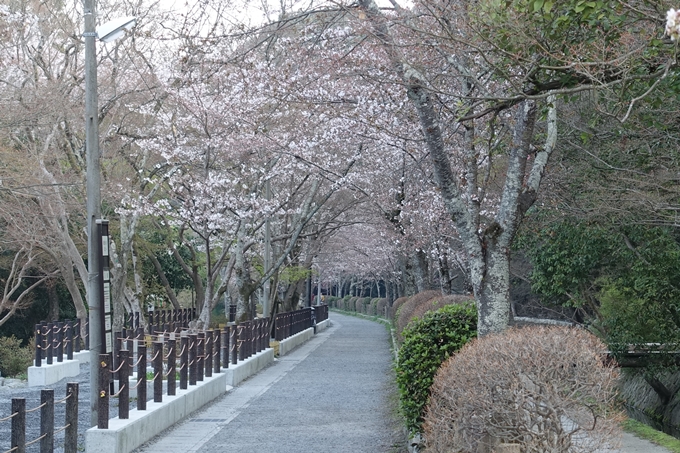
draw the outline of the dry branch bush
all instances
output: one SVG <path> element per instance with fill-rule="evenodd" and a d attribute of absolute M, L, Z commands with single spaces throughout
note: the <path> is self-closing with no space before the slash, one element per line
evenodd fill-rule
<path fill-rule="evenodd" d="M 433 299 L 444 297 L 440 291 L 432 290 L 428 290 L 419 293 L 413 296 L 401 306 L 397 314 L 396 323 L 395 322 L 396 327 L 397 337 L 401 343 L 402 339 L 400 335 L 410 320 L 413 312 L 417 306 L 427 303 Z"/>
<path fill-rule="evenodd" d="M 409 300 L 409 298 L 407 297 L 400 297 L 395 300 L 390 308 L 389 314 L 390 318 L 392 321 L 396 321 L 396 319 L 398 312 L 399 308 Z"/>
<path fill-rule="evenodd" d="M 412 320 L 422 318 L 424 314 L 431 311 L 435 311 L 444 306 L 465 303 L 465 302 L 474 303 L 474 299 L 472 295 L 446 295 L 432 299 L 415 307 L 414 308 L 410 317 L 407 321 L 407 326 Z"/>
<path fill-rule="evenodd" d="M 503 333 L 490 335 L 474 340 L 445 362 L 435 378 L 425 419 L 424 428 L 428 452 L 479 452 L 498 441 L 520 444 L 523 453 L 578 453 L 615 448 L 620 432 L 620 412 L 614 408 L 615 390 L 618 371 L 611 363 L 604 364 L 602 353 L 607 349 L 602 342 L 587 331 L 575 328 L 537 326 L 511 329 Z"/>

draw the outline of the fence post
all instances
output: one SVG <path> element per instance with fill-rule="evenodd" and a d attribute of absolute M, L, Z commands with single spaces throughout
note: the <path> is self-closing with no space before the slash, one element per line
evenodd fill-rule
<path fill-rule="evenodd" d="M 54 327 L 56 330 L 55 340 L 56 342 L 56 350 L 57 362 L 59 363 L 63 362 L 63 350 L 64 352 L 63 343 L 63 322 L 57 322 Z"/>
<path fill-rule="evenodd" d="M 41 438 L 40 443 L 40 453 L 51 453 L 54 449 L 54 389 L 42 389 L 41 394 L 40 429 Z"/>
<path fill-rule="evenodd" d="M 180 333 L 180 343 L 181 347 L 180 356 L 180 389 L 187 389 L 187 384 L 189 361 L 189 338 L 185 332 Z"/>
<path fill-rule="evenodd" d="M 231 324 L 230 329 L 230 337 L 229 344 L 231 356 L 231 363 L 236 366 L 237 362 L 238 336 L 238 331 L 237 326 Z"/>
<path fill-rule="evenodd" d="M 68 398 L 66 402 L 65 427 L 64 453 L 76 453 L 78 448 L 77 442 L 78 430 L 78 406 L 79 384 L 76 382 L 67 383 L 67 392 Z"/>
<path fill-rule="evenodd" d="M 43 354 L 42 353 L 43 340 L 41 328 L 40 324 L 36 324 L 35 329 L 35 343 L 36 347 L 35 354 L 35 367 L 41 367 L 42 358 Z"/>
<path fill-rule="evenodd" d="M 238 324 L 236 328 L 237 332 L 237 342 L 236 340 L 238 351 L 238 360 L 243 361 L 245 358 L 244 352 L 245 349 L 243 341 L 244 339 L 244 322 Z"/>
<path fill-rule="evenodd" d="M 212 333 L 209 329 L 205 334 L 205 360 L 204 358 L 205 366 L 205 377 L 212 377 L 213 351 L 213 337 Z"/>
<path fill-rule="evenodd" d="M 221 341 L 222 355 L 221 360 L 222 358 L 222 368 L 229 368 L 230 357 L 229 340 L 230 331 L 230 327 L 227 325 L 221 333 L 222 340 Z"/>
<path fill-rule="evenodd" d="M 46 341 L 47 364 L 49 365 L 53 364 L 53 331 L 52 326 L 48 324 L 43 328 L 46 329 Z"/>
<path fill-rule="evenodd" d="M 214 344 L 214 362 L 213 360 L 214 367 L 213 371 L 215 374 L 220 373 L 221 369 L 221 332 L 219 328 L 215 328 L 213 332 Z"/>
<path fill-rule="evenodd" d="M 76 319 L 74 323 L 74 352 L 80 352 L 81 346 L 80 342 L 81 340 L 80 329 L 81 325 L 81 321 L 80 319 Z"/>
<path fill-rule="evenodd" d="M 118 374 L 119 380 L 119 419 L 129 419 L 129 359 L 130 351 L 123 349 L 119 350 L 119 361 L 118 361 L 120 369 Z"/>
<path fill-rule="evenodd" d="M 154 381 L 153 385 L 154 393 L 154 402 L 162 402 L 162 391 L 163 369 L 163 343 L 157 341 L 153 343 L 153 359 Z"/>
<path fill-rule="evenodd" d="M 176 394 L 176 342 L 173 332 L 172 338 L 168 340 L 168 364 L 167 368 L 168 370 L 167 383 L 167 394 L 171 396 Z"/>
<path fill-rule="evenodd" d="M 206 337 L 205 332 L 198 332 L 197 355 L 197 381 L 204 381 L 205 361 L 205 343 Z"/>
<path fill-rule="evenodd" d="M 197 352 L 198 338 L 197 334 L 189 334 L 190 341 L 189 350 L 189 385 L 196 385 L 197 379 Z"/>
<path fill-rule="evenodd" d="M 110 368 L 111 359 L 109 354 L 99 354 L 99 374 L 98 393 L 99 397 L 98 404 L 97 425 L 98 429 L 108 429 L 109 413 L 109 392 L 111 375 Z"/>
<path fill-rule="evenodd" d="M 86 334 L 85 341 L 85 350 L 90 350 L 90 335 L 89 322 L 89 318 L 86 318 L 85 321 L 85 330 Z"/>
<path fill-rule="evenodd" d="M 74 340 L 73 325 L 73 321 L 68 321 L 65 326 L 66 332 L 66 348 L 67 360 L 73 360 L 73 354 L 74 350 L 73 345 Z"/>
<path fill-rule="evenodd" d="M 12 398 L 11 408 L 13 417 L 11 424 L 11 451 L 18 453 L 25 453 L 25 445 L 26 441 L 25 437 L 26 419 L 26 403 L 25 398 Z"/>
<path fill-rule="evenodd" d="M 137 410 L 146 410 L 147 394 L 147 380 L 146 376 L 147 360 L 147 349 L 145 343 L 142 341 L 137 348 L 138 353 L 137 376 L 138 380 L 137 387 Z"/>

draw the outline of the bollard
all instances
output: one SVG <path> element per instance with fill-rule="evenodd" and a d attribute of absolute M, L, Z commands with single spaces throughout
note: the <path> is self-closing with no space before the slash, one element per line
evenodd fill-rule
<path fill-rule="evenodd" d="M 162 402 L 162 391 L 163 369 L 163 343 L 158 341 L 153 343 L 153 352 L 154 356 L 152 361 L 153 365 L 154 379 L 153 384 L 154 402 Z"/>
<path fill-rule="evenodd" d="M 174 337 L 168 340 L 168 363 L 167 367 L 168 371 L 167 382 L 167 394 L 171 396 L 176 395 L 176 341 Z"/>
<path fill-rule="evenodd" d="M 197 379 L 197 352 L 198 336 L 195 334 L 190 334 L 189 337 L 190 338 L 189 345 L 189 385 L 196 385 Z"/>
<path fill-rule="evenodd" d="M 129 419 L 129 361 L 130 351 L 123 349 L 119 350 L 119 358 L 118 362 L 120 367 L 118 374 L 119 384 L 119 419 Z"/>
<path fill-rule="evenodd" d="M 42 355 L 43 349 L 43 338 L 40 324 L 36 324 L 35 329 L 35 342 L 36 346 L 35 355 L 35 366 L 40 367 L 41 365 L 43 354 Z"/>
<path fill-rule="evenodd" d="M 220 373 L 221 369 L 221 351 L 222 353 L 221 344 L 221 332 L 219 328 L 215 328 L 213 332 L 214 344 L 214 362 L 213 360 L 214 367 L 213 372 L 216 374 Z"/>
<path fill-rule="evenodd" d="M 138 353 L 137 376 L 138 380 L 137 387 L 137 410 L 146 410 L 147 394 L 147 379 L 146 375 L 147 361 L 147 349 L 143 341 L 138 346 Z"/>
<path fill-rule="evenodd" d="M 50 389 L 42 389 L 41 394 L 40 429 L 41 438 L 40 441 L 40 453 L 51 453 L 54 449 L 54 390 Z"/>
<path fill-rule="evenodd" d="M 25 453 L 25 445 L 26 441 L 25 437 L 26 419 L 26 403 L 25 398 L 12 398 L 11 403 L 11 408 L 13 416 L 11 424 L 11 450 L 9 451 L 20 453 Z"/>
<path fill-rule="evenodd" d="M 66 402 L 65 426 L 64 453 L 77 453 L 78 449 L 78 406 L 79 384 L 76 382 L 67 383 L 67 392 L 68 398 Z"/>
<path fill-rule="evenodd" d="M 97 406 L 98 410 L 97 419 L 98 420 L 97 425 L 98 429 L 108 429 L 109 413 L 109 385 L 111 377 L 110 368 L 111 359 L 109 354 L 99 354 L 99 373 L 98 394 L 99 398 Z"/>
<path fill-rule="evenodd" d="M 187 384 L 189 361 L 189 338 L 185 332 L 182 332 L 180 338 L 180 345 L 181 349 L 180 354 L 180 389 L 187 389 Z"/>
<path fill-rule="evenodd" d="M 197 381 L 204 381 L 205 361 L 205 343 L 206 341 L 205 332 L 198 332 L 197 359 Z"/>

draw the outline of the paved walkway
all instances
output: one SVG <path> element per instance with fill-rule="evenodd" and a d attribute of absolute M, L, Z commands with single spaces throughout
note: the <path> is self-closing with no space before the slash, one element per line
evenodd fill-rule
<path fill-rule="evenodd" d="M 297 453 L 311 451 L 329 453 L 401 453 L 405 451 L 406 442 L 401 428 L 394 418 L 395 395 L 389 332 L 383 325 L 371 321 L 331 313 L 332 326 L 256 375 L 250 378 L 212 404 L 138 449 L 138 453 L 240 452 Z"/>
<path fill-rule="evenodd" d="M 395 419 L 396 401 L 389 334 L 383 324 L 331 312 L 332 326 L 261 372 L 245 381 L 212 404 L 138 449 L 135 453 L 195 453 L 236 452 L 298 453 L 311 451 L 326 453 L 405 453 L 406 443 L 402 428 Z M 669 453 L 666 449 L 625 433 L 621 453 Z"/>

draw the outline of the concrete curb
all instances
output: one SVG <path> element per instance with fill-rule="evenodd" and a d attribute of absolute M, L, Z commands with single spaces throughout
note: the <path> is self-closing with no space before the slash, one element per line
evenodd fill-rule
<path fill-rule="evenodd" d="M 130 410 L 129 419 L 122 420 L 117 417 L 109 420 L 109 429 L 90 428 L 86 431 L 85 438 L 86 452 L 91 453 L 127 453 L 133 450 L 193 412 L 221 395 L 232 388 L 227 386 L 225 372 L 205 378 L 196 385 L 184 390 L 178 390 L 175 396 L 164 395 L 164 402 L 148 402 L 146 411 Z"/>

